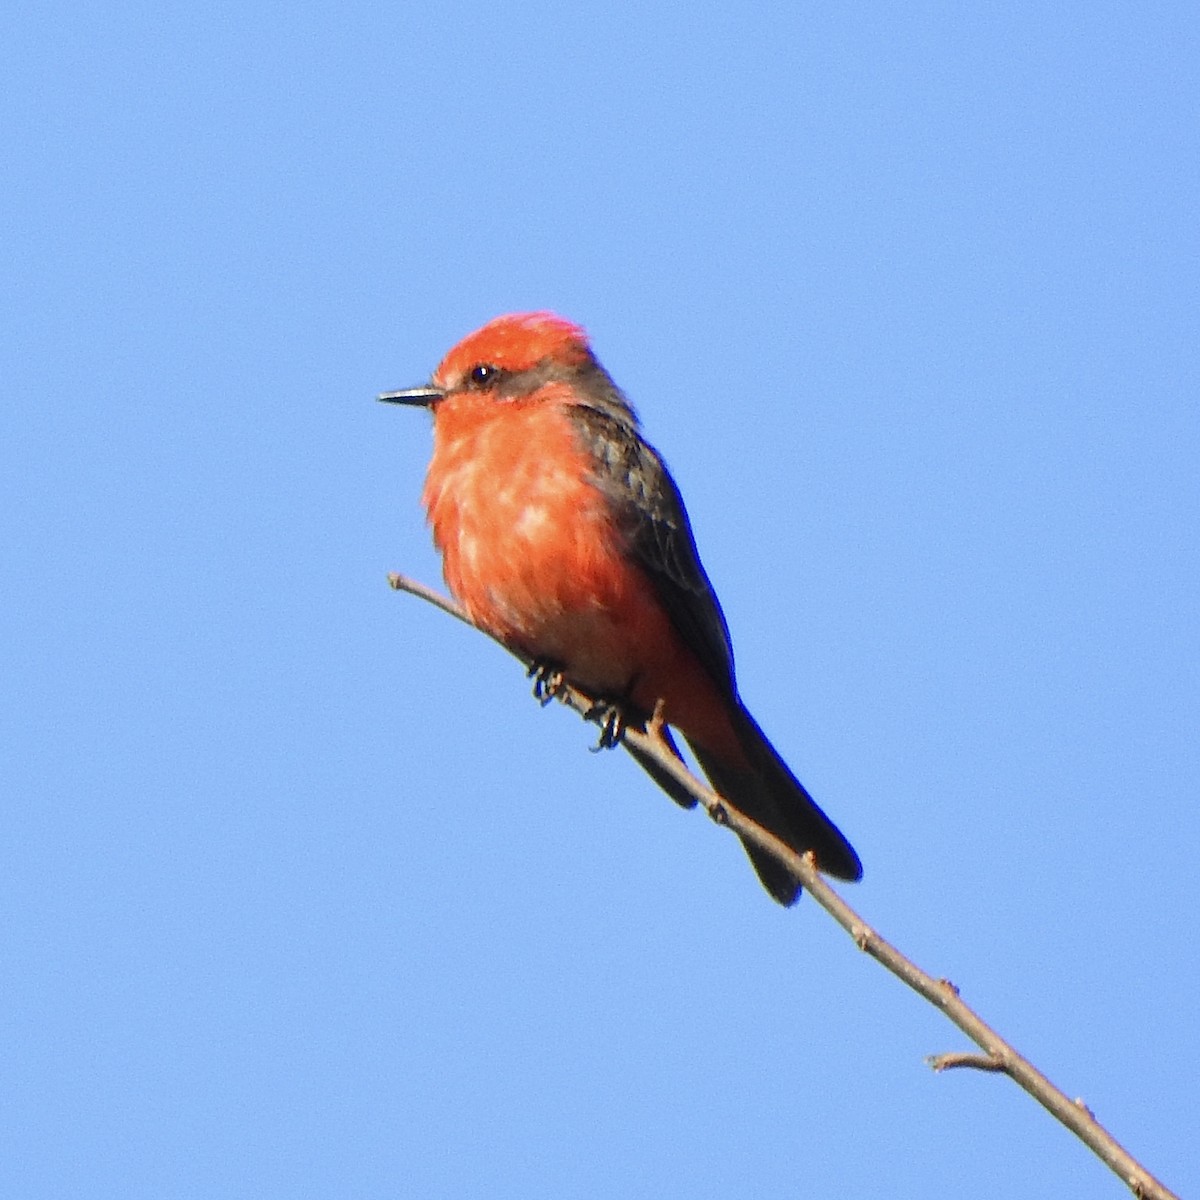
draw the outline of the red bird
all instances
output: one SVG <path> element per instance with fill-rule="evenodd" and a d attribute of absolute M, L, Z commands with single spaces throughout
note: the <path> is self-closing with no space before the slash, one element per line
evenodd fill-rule
<path fill-rule="evenodd" d="M 857 853 L 797 780 L 739 699 L 727 624 L 698 554 L 680 493 L 658 454 L 642 437 L 636 412 L 596 358 L 582 328 L 548 312 L 501 316 L 465 338 L 444 357 L 428 386 L 384 394 L 380 400 L 426 407 L 433 413 L 434 449 L 422 496 L 450 590 L 478 626 L 591 695 L 616 703 L 628 721 L 643 723 L 661 700 L 663 720 L 683 734 L 716 791 L 798 853 L 813 851 L 822 871 L 850 881 L 862 877 Z M 747 843 L 746 849 L 762 882 L 777 902 L 791 905 L 800 893 L 799 881 L 778 861 Z M 630 751 L 672 798 L 689 807 L 695 800 L 626 742 Z"/>

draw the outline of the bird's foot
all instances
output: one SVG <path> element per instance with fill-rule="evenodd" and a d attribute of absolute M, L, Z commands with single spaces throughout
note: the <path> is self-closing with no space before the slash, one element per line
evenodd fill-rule
<path fill-rule="evenodd" d="M 565 678 L 562 670 L 553 664 L 535 661 L 528 669 L 527 675 L 534 680 L 533 687 L 534 698 L 544 707 L 561 692 L 565 684 Z"/>
<path fill-rule="evenodd" d="M 598 743 L 592 748 L 593 752 L 614 748 L 620 745 L 625 735 L 627 724 L 626 714 L 620 705 L 610 701 L 599 700 L 595 702 L 584 715 L 586 720 L 597 722 L 600 728 Z"/>

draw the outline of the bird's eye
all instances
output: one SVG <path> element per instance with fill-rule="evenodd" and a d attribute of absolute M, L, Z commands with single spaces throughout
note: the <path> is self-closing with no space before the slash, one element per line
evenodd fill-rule
<path fill-rule="evenodd" d="M 500 373 L 498 368 L 489 364 L 480 364 L 473 367 L 468 374 L 468 380 L 472 387 L 483 388 L 495 383 Z"/>

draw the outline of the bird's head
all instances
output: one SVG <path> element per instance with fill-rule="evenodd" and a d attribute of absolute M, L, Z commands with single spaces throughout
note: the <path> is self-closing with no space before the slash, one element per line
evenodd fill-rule
<path fill-rule="evenodd" d="M 545 311 L 505 315 L 495 318 L 460 341 L 442 359 L 428 385 L 380 395 L 379 400 L 437 409 L 444 401 L 459 402 L 469 405 L 510 402 L 524 399 L 583 404 L 601 409 L 628 422 L 636 422 L 633 410 L 593 354 L 583 327 Z"/>

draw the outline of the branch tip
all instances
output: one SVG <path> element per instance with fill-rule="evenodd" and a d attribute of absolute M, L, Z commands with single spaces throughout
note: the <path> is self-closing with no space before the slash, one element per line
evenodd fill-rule
<path fill-rule="evenodd" d="M 1008 1067 L 998 1055 L 963 1052 L 956 1052 L 927 1056 L 926 1061 L 936 1074 L 955 1068 L 967 1068 L 994 1073 L 1008 1073 Z"/>

